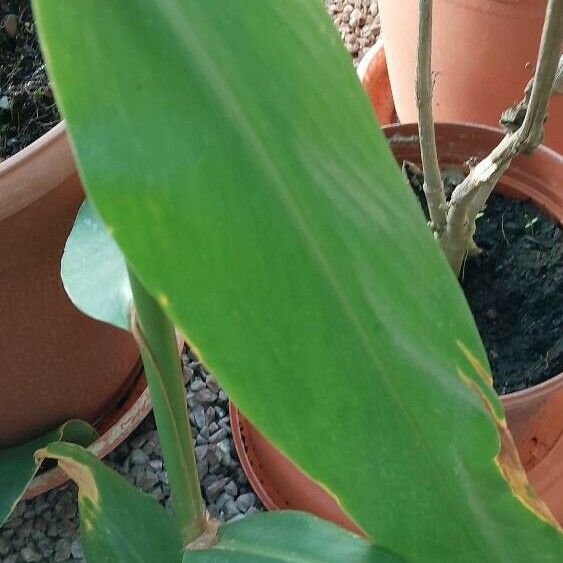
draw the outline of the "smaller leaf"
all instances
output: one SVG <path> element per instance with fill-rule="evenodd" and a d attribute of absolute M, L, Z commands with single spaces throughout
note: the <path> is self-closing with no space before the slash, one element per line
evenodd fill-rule
<path fill-rule="evenodd" d="M 61 264 L 61 277 L 67 294 L 76 307 L 88 316 L 126 330 L 130 330 L 130 308 L 132 301 L 132 294 L 124 258 L 119 248 L 110 235 L 89 201 L 85 200 L 80 209 L 66 244 Z"/>
<path fill-rule="evenodd" d="M 40 465 L 34 458 L 35 451 L 51 443 L 62 440 L 87 445 L 93 441 L 97 435 L 95 429 L 87 423 L 79 420 L 70 420 L 55 430 L 24 444 L 0 450 L 0 527 L 6 521 L 16 504 L 20 500 L 29 484 L 35 475 Z"/>
<path fill-rule="evenodd" d="M 81 525 L 81 537 L 86 560 L 90 563 L 180 563 L 182 559 L 182 547 L 180 530 L 177 524 L 155 500 L 136 488 L 85 449 L 69 443 L 52 443 L 36 453 L 39 458 L 50 458 L 57 459 L 60 467 L 79 485 L 79 505 Z"/>
<path fill-rule="evenodd" d="M 334 563 L 400 563 L 403 559 L 385 550 L 378 548 L 369 542 L 333 524 L 301 512 L 284 511 L 255 514 L 234 523 L 224 525 L 220 530 L 217 543 L 204 551 L 185 550 L 182 563 L 266 563 L 270 562 L 305 563 L 319 562 Z"/>

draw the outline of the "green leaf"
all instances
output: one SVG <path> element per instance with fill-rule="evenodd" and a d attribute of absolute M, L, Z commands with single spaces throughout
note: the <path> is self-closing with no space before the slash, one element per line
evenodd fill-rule
<path fill-rule="evenodd" d="M 80 489 L 78 501 L 81 521 L 81 538 L 86 560 L 90 563 L 169 563 L 182 561 L 182 546 L 180 538 L 180 531 L 174 519 L 151 497 L 137 489 L 126 480 L 86 450 L 72 444 L 59 443 L 50 445 L 38 452 L 38 457 L 57 459 L 61 468 L 77 483 Z"/>
<path fill-rule="evenodd" d="M 81 520 L 81 538 L 88 563 L 148 563 L 182 561 L 181 531 L 177 524 L 154 499 L 135 488 L 125 479 L 83 448 L 67 443 L 56 443 L 38 451 L 38 457 L 57 459 L 61 468 L 79 485 L 79 505 Z M 308 515 L 296 512 L 279 512 L 257 515 L 223 527 L 215 544 L 216 527 L 210 523 L 208 541 L 213 545 L 206 551 L 186 551 L 183 556 L 183 562 L 255 562 L 280 561 L 302 562 L 393 563 L 402 560 L 385 551 L 375 548 L 368 542 L 334 525 Z"/>
<path fill-rule="evenodd" d="M 353 66 L 320 0 L 168 0 L 126 3 L 106 0 L 43 0 L 34 2 L 41 36 L 58 101 L 68 124 L 86 189 L 141 282 L 159 301 L 250 420 L 309 475 L 331 492 L 367 535 L 411 561 L 561 561 L 563 537 L 528 488 L 503 419 L 502 406 L 489 384 L 485 353 L 461 290 L 427 227 L 414 196 L 404 182 L 355 75 Z"/>
<path fill-rule="evenodd" d="M 130 309 L 132 297 L 125 261 L 119 248 L 108 232 L 89 201 L 85 200 L 80 209 L 67 242 L 61 263 L 61 275 L 65 289 L 71 300 L 79 310 L 93 318 L 130 331 Z"/>
<path fill-rule="evenodd" d="M 90 444 L 97 435 L 95 429 L 87 423 L 79 420 L 70 420 L 55 430 L 24 444 L 0 450 L 0 527 L 7 520 L 14 507 L 22 497 L 27 487 L 39 469 L 39 465 L 34 458 L 34 452 L 52 442 L 63 440 L 78 443 L 85 446 Z"/>
<path fill-rule="evenodd" d="M 219 529 L 218 542 L 205 551 L 185 551 L 183 559 L 183 563 L 211 563 L 215 562 L 234 563 L 265 563 L 269 562 L 306 563 L 320 562 L 333 563 L 400 563 L 402 559 L 386 551 L 373 546 L 366 541 L 334 525 L 304 513 L 287 511 L 255 514 L 236 522 L 224 525 Z"/>

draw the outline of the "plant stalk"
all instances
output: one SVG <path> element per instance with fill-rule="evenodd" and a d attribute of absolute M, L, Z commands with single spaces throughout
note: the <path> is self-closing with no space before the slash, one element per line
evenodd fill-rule
<path fill-rule="evenodd" d="M 128 269 L 135 309 L 132 315 L 132 329 L 142 356 L 164 461 L 168 475 L 175 513 L 181 527 L 185 546 L 203 535 L 206 522 L 204 507 L 201 495 L 196 462 L 185 399 L 185 392 L 174 326 L 167 317 L 158 303 L 147 291 L 131 269 Z"/>
<path fill-rule="evenodd" d="M 418 114 L 418 125 L 424 181 L 423 186 L 433 230 L 439 237 L 446 227 L 446 212 L 447 208 L 443 183 L 440 172 L 436 144 L 434 123 L 432 111 L 432 97 L 433 81 L 431 67 L 432 33 L 432 12 L 433 4 L 432 0 L 419 0 L 419 18 L 416 79 L 416 98 Z"/>
<path fill-rule="evenodd" d="M 463 261 L 472 242 L 477 214 L 481 211 L 497 183 L 511 163 L 515 156 L 523 152 L 530 153 L 541 143 L 549 98 L 556 88 L 560 59 L 560 49 L 563 36 L 563 0 L 549 0 L 548 2 L 536 69 L 527 110 L 521 127 L 516 131 L 507 135 L 489 155 L 475 166 L 467 177 L 454 191 L 450 200 L 446 230 L 440 240 L 443 249 L 455 273 L 459 275 Z"/>

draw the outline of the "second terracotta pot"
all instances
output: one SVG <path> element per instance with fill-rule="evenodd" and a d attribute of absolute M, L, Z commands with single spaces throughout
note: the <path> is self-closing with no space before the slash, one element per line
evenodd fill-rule
<path fill-rule="evenodd" d="M 503 111 L 522 98 L 524 88 L 534 72 L 547 0 L 434 0 L 433 28 L 432 69 L 436 74 L 433 96 L 434 116 L 437 122 L 462 121 L 496 126 Z M 415 78 L 418 13 L 418 0 L 378 0 L 390 80 L 398 117 L 404 124 L 417 120 L 414 82 Z M 546 131 L 546 144 L 563 153 L 563 95 L 552 97 Z"/>
<path fill-rule="evenodd" d="M 84 196 L 62 123 L 19 153 L 0 164 L 0 357 L 2 361 L 0 367 L 0 447 L 19 443 L 49 430 L 72 417 L 96 422 L 109 412 L 123 396 L 138 373 L 139 354 L 133 338 L 127 333 L 91 319 L 79 312 L 67 297 L 60 278 L 60 262 L 65 244 Z"/>
<path fill-rule="evenodd" d="M 531 483 L 558 520 L 563 524 L 563 373 L 544 383 L 525 390 L 502 397 L 509 427 L 513 435 Z M 251 483 L 264 504 L 269 509 L 289 508 L 308 511 L 358 532 L 357 526 L 349 520 L 336 503 L 323 489 L 309 479 L 277 450 L 231 406 L 231 419 L 233 435 L 239 456 Z M 540 147 L 532 157 L 518 157 L 498 185 L 498 191 L 516 197 L 531 198 L 537 205 L 563 223 L 563 194 L 560 189 L 563 184 L 563 157 L 544 147 Z M 453 165 L 461 166 L 470 156 L 485 157 L 502 137 L 502 132 L 489 127 L 460 124 L 438 124 L 435 130 L 440 161 L 444 166 Z M 397 160 L 420 162 L 417 125 L 411 124 L 384 127 Z"/>

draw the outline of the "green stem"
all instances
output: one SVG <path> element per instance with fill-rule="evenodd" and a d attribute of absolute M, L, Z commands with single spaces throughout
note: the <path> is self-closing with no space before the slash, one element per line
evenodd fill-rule
<path fill-rule="evenodd" d="M 174 327 L 158 303 L 147 291 L 133 272 L 129 268 L 129 275 L 135 307 L 132 329 L 140 348 L 157 426 L 163 458 L 168 475 L 175 513 L 181 527 L 185 544 L 189 544 L 202 535 L 205 527 L 205 514 L 200 488 L 185 398 L 185 392 Z"/>

